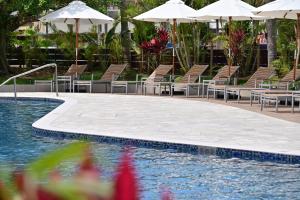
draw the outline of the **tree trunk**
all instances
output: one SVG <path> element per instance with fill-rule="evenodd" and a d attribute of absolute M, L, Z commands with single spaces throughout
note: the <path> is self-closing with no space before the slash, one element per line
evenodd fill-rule
<path fill-rule="evenodd" d="M 267 32 L 268 36 L 267 39 L 268 59 L 268 66 L 270 67 L 272 66 L 272 62 L 276 59 L 277 55 L 276 42 L 276 19 L 270 19 L 272 20 L 267 20 L 266 25 Z M 274 1 L 272 0 L 267 0 L 264 2 L 268 3 Z"/>
<path fill-rule="evenodd" d="M 130 33 L 128 25 L 128 18 L 126 13 L 127 5 L 127 0 L 121 0 L 120 10 L 121 20 L 121 36 L 123 49 L 125 57 L 125 60 L 128 61 L 129 65 L 131 62 L 131 54 L 130 49 L 131 51 Z"/>
<path fill-rule="evenodd" d="M 2 26 L 1 28 L 0 26 L 0 74 L 8 74 L 8 69 L 7 54 L 6 56 L 7 50 L 7 33 L 6 26 Z"/>

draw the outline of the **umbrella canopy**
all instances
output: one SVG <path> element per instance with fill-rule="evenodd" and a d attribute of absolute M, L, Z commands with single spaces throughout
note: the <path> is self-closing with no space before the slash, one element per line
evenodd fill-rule
<path fill-rule="evenodd" d="M 78 1 L 74 1 L 70 3 L 67 6 L 50 13 L 44 17 L 40 18 L 40 21 L 45 22 L 63 23 L 70 24 L 76 24 L 76 19 L 79 19 L 79 23 L 82 24 L 91 24 L 96 25 L 111 22 L 114 20 L 112 18 L 103 14 L 96 10 L 91 8 L 84 3 L 85 2 Z"/>
<path fill-rule="evenodd" d="M 136 20 L 152 22 L 167 22 L 172 23 L 175 18 L 177 23 L 188 23 L 196 20 L 194 19 L 189 18 L 190 15 L 195 13 L 197 11 L 192 8 L 186 5 L 183 1 L 179 0 L 170 0 L 166 2 L 166 3 L 159 6 L 142 14 L 135 17 L 133 18 Z"/>
<path fill-rule="evenodd" d="M 213 3 L 209 5 L 204 7 L 196 12 L 196 13 L 189 15 L 190 17 L 202 20 L 224 20 L 228 21 L 231 20 L 229 19 L 238 21 L 249 20 L 259 20 L 264 19 L 263 17 L 254 15 L 251 11 L 256 8 L 240 0 L 220 0 L 218 1 Z"/>
<path fill-rule="evenodd" d="M 257 8 L 253 9 L 253 13 L 259 15 L 259 16 L 263 16 L 277 18 L 296 19 L 297 19 L 297 14 L 300 13 L 300 0 L 277 0 L 264 5 Z"/>
<path fill-rule="evenodd" d="M 64 23 L 67 24 L 71 24 L 75 25 L 76 29 L 76 65 L 77 67 L 78 59 L 78 35 L 80 28 L 79 29 L 79 24 L 83 26 L 92 25 L 96 25 L 113 21 L 113 19 L 89 7 L 84 3 L 80 1 L 73 1 L 66 6 L 45 16 L 41 18 L 40 17 L 40 21 L 45 22 L 49 22 L 59 25 L 56 27 L 64 27 L 60 25 Z"/>
<path fill-rule="evenodd" d="M 192 19 L 188 17 L 192 14 L 195 14 L 196 10 L 186 5 L 183 1 L 179 0 L 169 0 L 164 4 L 135 17 L 133 19 L 142 21 L 153 22 L 168 22 L 172 24 L 173 24 L 173 69 L 172 73 L 174 74 L 175 58 L 176 34 L 176 29 L 177 23 L 188 23 L 197 21 L 196 19 Z"/>
<path fill-rule="evenodd" d="M 297 31 L 296 35 L 297 39 L 297 52 L 295 60 L 294 73 L 294 81 L 296 78 L 296 70 L 298 66 L 299 62 L 300 50 L 300 0 L 277 0 L 272 2 L 271 2 L 259 7 L 255 9 L 253 9 L 253 13 L 258 15 L 261 16 L 277 18 L 294 19 L 298 20 L 297 21 Z"/>
<path fill-rule="evenodd" d="M 207 6 L 206 6 L 199 10 L 194 14 L 190 15 L 190 17 L 201 20 L 224 20 L 229 21 L 229 40 L 231 40 L 231 24 L 232 20 L 240 21 L 247 20 L 259 20 L 264 19 L 263 17 L 259 16 L 255 16 L 252 12 L 252 10 L 256 8 L 240 0 L 220 0 L 218 1 L 213 3 Z M 232 63 L 231 59 L 230 58 L 228 62 L 229 68 L 228 73 L 230 77 L 231 72 L 230 71 Z M 229 47 L 229 58 L 231 54 L 231 49 Z"/>

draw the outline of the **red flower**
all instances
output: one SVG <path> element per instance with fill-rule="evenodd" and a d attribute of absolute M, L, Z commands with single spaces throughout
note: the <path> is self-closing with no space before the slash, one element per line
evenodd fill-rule
<path fill-rule="evenodd" d="M 79 167 L 77 174 L 78 176 L 84 178 L 82 177 L 89 178 L 95 180 L 99 180 L 100 176 L 100 169 L 96 166 L 94 162 L 92 153 L 90 148 L 88 148 L 85 153 L 83 159 L 80 164 Z"/>
<path fill-rule="evenodd" d="M 166 189 L 163 189 L 161 193 L 161 200 L 173 200 L 172 193 L 171 194 L 170 190 Z"/>
<path fill-rule="evenodd" d="M 50 192 L 49 192 L 40 186 L 37 189 L 36 193 L 37 197 L 37 200 L 63 200 L 63 199 L 54 194 Z"/>
<path fill-rule="evenodd" d="M 115 188 L 113 200 L 138 200 L 139 198 L 139 192 L 137 180 L 134 166 L 128 149 L 123 153 L 121 160 L 117 169 L 117 173 L 115 179 Z"/>
<path fill-rule="evenodd" d="M 13 173 L 13 180 L 17 190 L 22 193 L 23 192 L 25 191 L 25 175 L 23 171 L 17 171 Z"/>

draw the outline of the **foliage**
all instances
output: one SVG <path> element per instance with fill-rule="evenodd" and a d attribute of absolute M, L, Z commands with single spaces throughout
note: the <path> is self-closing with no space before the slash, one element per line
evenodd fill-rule
<path fill-rule="evenodd" d="M 148 64 L 148 69 L 151 68 L 155 68 L 160 62 L 161 58 L 161 54 L 166 48 L 167 43 L 169 39 L 169 35 L 167 31 L 165 30 L 166 29 L 160 28 L 156 30 L 156 33 L 150 41 L 145 41 L 141 42 L 139 46 L 146 55 L 147 56 Z"/>
<path fill-rule="evenodd" d="M 166 45 L 168 41 L 169 37 L 168 32 L 162 28 L 158 29 L 157 30 L 156 35 L 149 41 L 143 41 L 140 45 L 140 46 L 145 52 L 159 54 L 166 48 Z"/>
<path fill-rule="evenodd" d="M 28 29 L 24 32 L 23 37 L 25 38 L 19 39 L 16 36 L 14 40 L 15 41 L 15 45 L 19 46 L 21 48 L 24 55 L 25 63 L 27 67 L 31 68 L 34 60 L 41 65 L 45 63 L 47 56 L 46 54 L 42 52 L 41 48 L 47 48 L 52 43 L 48 39 L 40 36 L 38 34 L 34 29 Z"/>
<path fill-rule="evenodd" d="M 243 29 L 236 29 L 230 33 L 230 37 L 229 46 L 231 50 L 233 63 L 236 63 L 237 65 L 242 64 L 240 63 L 243 49 L 243 45 L 245 37 L 246 37 L 245 32 Z"/>
<path fill-rule="evenodd" d="M 139 45 L 135 45 L 138 46 L 144 41 L 150 41 L 154 36 L 155 38 L 156 30 L 156 29 L 153 23 L 137 21 L 134 22 L 135 27 L 133 31 L 133 42 Z"/>
<path fill-rule="evenodd" d="M 51 9 L 55 10 L 64 6 L 71 2 L 73 0 L 54 0 L 56 1 L 48 0 L 29 0 L 25 1 L 21 0 L 0 0 L 0 73 L 8 73 L 8 66 L 6 49 L 10 43 L 11 36 L 12 32 L 16 29 L 21 25 L 36 20 L 43 14 Z M 115 5 L 119 4 L 120 0 L 86 0 L 85 3 L 90 6 L 102 12 L 106 13 L 108 5 Z"/>
<path fill-rule="evenodd" d="M 278 20 L 277 25 L 278 29 L 277 48 L 278 54 L 280 55 L 280 59 L 282 64 L 288 66 L 289 69 L 292 69 L 293 65 L 294 52 L 296 49 L 295 31 L 293 31 L 295 26 L 295 21 L 293 20 Z"/>
<path fill-rule="evenodd" d="M 272 66 L 275 68 L 277 76 L 280 78 L 284 77 L 284 75 L 285 75 L 289 72 L 290 68 L 290 66 L 284 62 L 284 59 L 281 55 L 280 57 L 272 62 Z"/>
<path fill-rule="evenodd" d="M 191 23 L 193 24 L 181 24 L 178 26 L 177 33 L 177 41 L 178 45 L 176 49 L 177 58 L 178 58 L 182 71 L 185 72 L 189 69 L 190 66 L 194 64 L 198 64 L 204 61 L 205 56 L 204 51 L 205 53 L 205 44 L 210 40 L 211 32 L 208 28 L 208 24 L 195 23 Z"/>
<path fill-rule="evenodd" d="M 105 49 L 109 49 L 110 56 L 109 60 L 113 63 L 123 63 L 124 59 L 123 49 L 122 45 L 121 36 L 120 34 L 115 33 L 117 25 L 118 25 L 120 21 L 118 19 L 106 35 L 105 33 L 104 42 Z"/>
<path fill-rule="evenodd" d="M 112 63 L 122 63 L 124 59 L 123 49 L 122 45 L 121 36 L 119 34 L 115 34 L 112 41 L 111 42 L 108 46 L 110 50 L 110 54 L 111 58 L 110 58 Z"/>
<path fill-rule="evenodd" d="M 114 175 L 110 182 L 101 178 L 101 169 L 97 166 L 93 157 L 90 144 L 81 142 L 77 142 L 68 145 L 45 155 L 29 165 L 23 170 L 19 170 L 12 173 L 12 178 L 8 177 L 8 173 L 0 174 L 0 200 L 18 199 L 23 200 L 33 199 L 40 200 L 89 200 L 93 199 L 102 200 L 136 200 L 140 199 L 140 188 L 130 149 L 126 148 L 122 154 Z M 70 160 L 80 162 L 72 177 L 63 177 L 58 169 L 63 163 Z M 168 190 L 164 190 L 161 196 L 162 200 L 171 200 L 171 194 Z"/>
<path fill-rule="evenodd" d="M 54 40 L 55 45 L 62 51 L 67 59 L 70 59 L 75 60 L 75 51 L 76 47 L 75 40 L 75 34 L 72 32 L 64 33 L 59 31 L 54 34 L 53 33 L 50 37 L 53 42 Z M 79 37 L 79 43 L 81 39 Z"/>
<path fill-rule="evenodd" d="M 142 54 L 139 47 L 143 41 L 149 41 L 155 36 L 156 32 L 154 23 L 137 21 L 131 19 L 135 16 L 160 5 L 165 1 L 155 0 L 130 1 L 111 0 L 85 0 L 86 4 L 106 14 L 108 5 L 115 5 L 119 6 L 123 13 L 122 24 L 122 31 L 119 35 L 115 31 L 115 27 L 104 36 L 103 43 L 99 45 L 86 40 L 80 39 L 82 43 L 87 43 L 86 47 L 86 56 L 90 63 L 93 58 L 93 53 L 107 48 L 113 56 L 99 59 L 108 62 L 122 62 L 125 60 L 124 56 L 128 57 L 128 50 L 134 50 L 138 55 Z M 228 37 L 225 35 L 216 35 L 211 31 L 206 23 L 192 23 L 190 24 L 179 24 L 177 30 L 177 41 L 178 45 L 176 53 L 180 65 L 183 72 L 187 70 L 191 65 L 195 64 L 204 63 L 208 46 L 212 46 L 213 42 L 219 40 L 223 41 L 225 54 L 228 55 L 228 46 L 234 44 L 228 44 Z M 21 24 L 38 18 L 50 9 L 55 10 L 70 3 L 72 0 L 57 0 L 53 1 L 45 0 L 30 0 L 25 2 L 20 0 L 8 1 L 0 0 L 0 31 L 0 46 L 9 46 L 5 43 L 15 38 L 11 33 Z M 246 21 L 244 22 L 233 22 L 233 31 L 244 31 L 244 36 L 243 41 L 236 47 L 232 46 L 234 58 L 233 62 L 241 66 L 242 75 L 246 76 L 253 72 L 259 65 L 259 45 L 254 42 L 259 32 L 265 31 L 265 22 L 256 22 Z M 280 63 L 291 68 L 293 64 L 293 53 L 295 46 L 295 35 L 294 31 L 295 21 L 291 20 L 278 20 L 277 27 L 278 31 L 277 40 L 277 47 Z M 71 33 L 58 33 L 52 38 L 59 47 L 63 49 L 65 55 L 70 59 L 74 59 L 75 55 L 75 36 Z M 199 9 L 217 0 L 186 0 L 185 3 L 193 8 Z M 129 21 L 135 25 L 131 38 L 124 43 L 124 37 L 129 35 L 128 31 L 124 29 L 124 24 Z M 160 52 L 160 55 L 155 55 L 155 58 L 148 58 L 151 67 L 156 65 L 163 57 L 164 52 Z M 43 63 L 43 56 L 38 52 L 34 52 L 34 48 L 26 48 L 27 57 L 31 58 L 30 54 L 37 54 L 33 57 L 37 57 L 42 56 L 38 59 Z M 244 1 L 256 7 L 266 3 L 266 0 L 246 0 Z M 3 60 L 4 55 L 0 55 L 0 71 L 2 66 L 7 64 Z M 165 22 L 160 25 L 168 30 L 171 30 Z M 14 11 L 18 11 L 17 15 L 9 15 Z M 1 35 L 4 31 L 6 40 Z M 225 25 L 224 31 L 225 33 L 228 25 Z M 120 18 L 115 21 L 120 23 Z M 214 66 L 211 66 L 211 72 Z M 211 58 L 213 52 L 211 51 Z M 232 37 L 238 37 L 237 35 Z M 34 44 L 29 42 L 28 44 Z"/>

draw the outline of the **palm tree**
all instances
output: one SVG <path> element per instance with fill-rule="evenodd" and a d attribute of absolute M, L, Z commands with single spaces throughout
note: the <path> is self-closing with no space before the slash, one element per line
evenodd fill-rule
<path fill-rule="evenodd" d="M 121 40 L 125 57 L 125 60 L 129 62 L 127 63 L 131 63 L 131 44 L 130 33 L 128 25 L 128 17 L 126 12 L 128 4 L 129 3 L 128 0 L 121 0 L 120 5 L 121 24 Z"/>
<path fill-rule="evenodd" d="M 268 43 L 267 42 L 268 56 L 268 64 L 269 68 L 271 66 L 273 61 L 276 59 L 277 55 L 276 38 L 277 33 L 276 32 L 277 28 L 276 23 L 276 19 L 271 19 L 266 21 L 266 27 L 268 35 L 267 39 Z M 268 3 L 274 1 L 272 0 L 265 0 L 264 3 Z"/>

